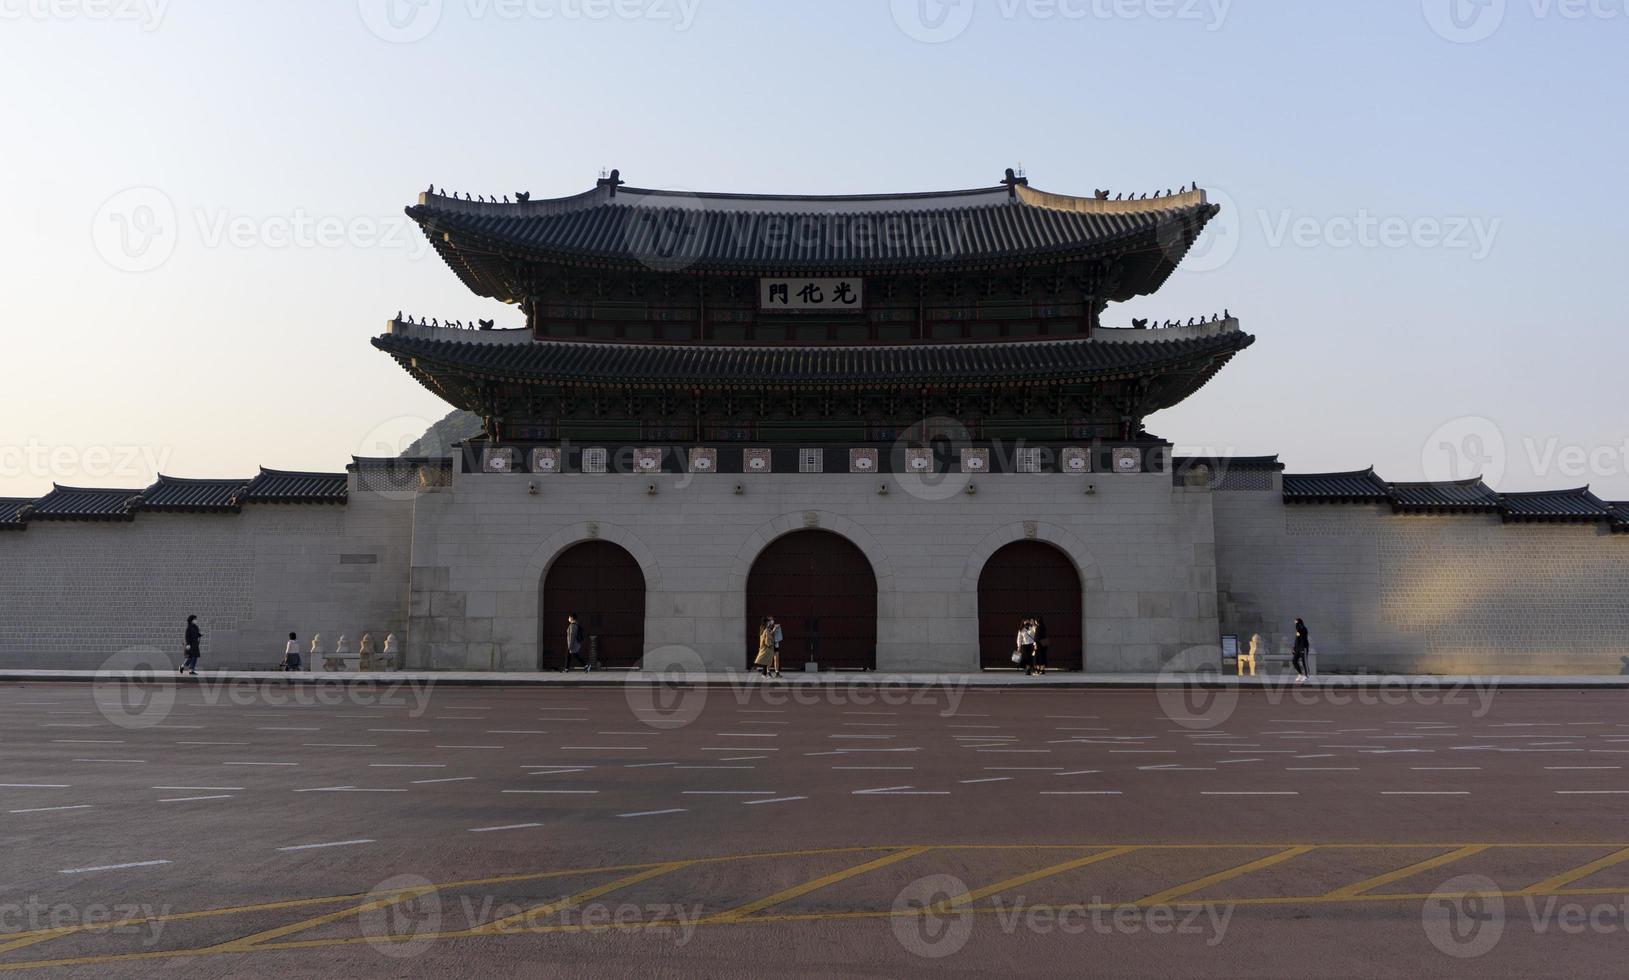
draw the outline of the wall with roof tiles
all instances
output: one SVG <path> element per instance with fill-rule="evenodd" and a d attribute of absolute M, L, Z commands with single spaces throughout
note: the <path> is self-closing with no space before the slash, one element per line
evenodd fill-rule
<path fill-rule="evenodd" d="M 1629 646 L 1629 535 L 1613 534 L 1602 524 L 1505 524 L 1492 515 L 1395 515 L 1386 505 L 1284 504 L 1276 493 L 1216 493 L 1218 593 L 1222 631 L 1246 637 L 1259 631 L 1275 651 L 1288 655 L 1294 617 L 1307 620 L 1320 669 L 1483 674 L 1615 674 L 1625 669 Z"/>
<path fill-rule="evenodd" d="M 132 522 L 37 522 L 24 531 L 0 534 L 0 666 L 95 668 L 122 651 L 147 647 L 178 663 L 186 615 L 198 614 L 204 634 L 204 664 L 218 668 L 272 666 L 279 662 L 288 631 L 299 632 L 303 646 L 319 631 L 330 644 L 345 632 L 354 648 L 363 630 L 371 630 L 380 641 L 389 630 L 405 633 L 413 494 L 353 494 L 349 505 L 250 505 L 238 514 L 141 514 Z"/>
<path fill-rule="evenodd" d="M 1209 492 L 1173 486 L 1169 474 L 1096 474 L 1096 494 L 1086 495 L 1084 478 L 1057 474 L 993 474 L 977 478 L 974 496 L 961 492 L 966 478 L 955 474 L 947 487 L 915 488 L 908 477 L 844 474 L 660 475 L 653 496 L 646 476 L 569 474 L 542 476 L 459 473 L 452 493 L 421 496 L 414 526 L 408 665 L 436 669 L 536 669 L 539 657 L 539 588 L 547 567 L 566 547 L 596 537 L 618 543 L 636 557 L 647 577 L 646 666 L 694 655 L 709 669 L 740 668 L 745 658 L 745 577 L 761 548 L 788 531 L 817 526 L 848 537 L 867 555 L 879 580 L 879 670 L 972 670 L 978 664 L 977 579 L 984 559 L 1005 543 L 1033 536 L 1067 552 L 1082 572 L 1086 665 L 1093 671 L 1150 671 L 1216 641 L 1214 545 Z"/>

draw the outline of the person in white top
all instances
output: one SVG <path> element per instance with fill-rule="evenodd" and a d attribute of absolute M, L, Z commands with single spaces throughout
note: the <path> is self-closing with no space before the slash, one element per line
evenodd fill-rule
<path fill-rule="evenodd" d="M 297 671 L 302 669 L 301 657 L 295 633 L 291 632 L 286 645 L 284 658 L 281 666 L 284 671 Z"/>
<path fill-rule="evenodd" d="M 1027 677 L 1035 671 L 1034 657 L 1035 649 L 1035 637 L 1033 625 L 1027 620 L 1021 624 L 1017 634 L 1016 641 L 1020 656 L 1019 665 Z"/>

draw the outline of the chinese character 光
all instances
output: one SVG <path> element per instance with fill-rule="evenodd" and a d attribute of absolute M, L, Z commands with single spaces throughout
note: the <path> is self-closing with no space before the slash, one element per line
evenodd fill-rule
<path fill-rule="evenodd" d="M 846 281 L 840 281 L 835 288 L 834 302 L 844 305 L 853 305 L 858 301 L 858 297 L 853 292 L 852 284 Z"/>

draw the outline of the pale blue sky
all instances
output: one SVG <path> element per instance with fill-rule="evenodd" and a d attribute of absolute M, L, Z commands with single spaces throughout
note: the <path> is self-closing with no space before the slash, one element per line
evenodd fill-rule
<path fill-rule="evenodd" d="M 1065 193 L 1164 189 L 1197 180 L 1227 206 L 1194 263 L 1156 296 L 1109 310 L 1107 320 L 1182 318 L 1230 308 L 1260 340 L 1188 403 L 1152 418 L 1151 429 L 1192 451 L 1281 454 L 1294 470 L 1378 467 L 1392 480 L 1449 474 L 1440 443 L 1483 447 L 1504 490 L 1593 484 L 1604 496 L 1629 499 L 1623 286 L 1629 260 L 1616 204 L 1624 179 L 1629 17 L 1621 0 L 1597 0 L 1574 19 L 1559 0 L 1515 0 L 1444 19 L 1449 0 L 972 0 L 970 7 L 919 0 L 422 0 L 296 0 L 273 4 L 104 0 L 0 0 L 0 296 L 7 322 L 0 414 L 0 495 L 41 495 L 53 482 L 143 486 L 155 465 L 177 476 L 251 475 L 257 466 L 334 470 L 441 416 L 445 407 L 367 343 L 395 311 L 517 324 L 515 310 L 470 295 L 400 216 L 428 183 L 479 193 L 573 194 L 614 165 L 636 186 L 808 193 L 907 191 L 986 185 L 1020 162 L 1038 187 Z M 1343 244 L 1364 216 L 1398 223 L 1400 238 Z M 323 229 L 282 244 L 284 228 L 310 221 Z M 101 19 L 109 4 L 151 20 Z M 387 4 L 423 18 L 380 19 Z"/>

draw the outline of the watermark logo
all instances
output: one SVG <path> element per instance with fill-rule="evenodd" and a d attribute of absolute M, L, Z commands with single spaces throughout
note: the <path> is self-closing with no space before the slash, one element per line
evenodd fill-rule
<path fill-rule="evenodd" d="M 1190 671 L 1177 659 L 1162 669 L 1157 680 L 1156 698 L 1164 715 L 1179 726 L 1192 730 L 1210 730 L 1225 724 L 1232 716 L 1238 705 L 1239 693 L 1235 686 L 1224 681 L 1217 671 Z"/>
<path fill-rule="evenodd" d="M 622 219 L 623 247 L 643 265 L 655 271 L 666 272 L 682 271 L 697 262 L 703 255 L 703 244 L 707 237 L 707 209 L 701 199 L 693 194 L 680 192 L 657 195 L 623 196 L 628 203 Z"/>
<path fill-rule="evenodd" d="M 966 452 L 971 446 L 971 432 L 959 419 L 948 417 L 932 417 L 913 424 L 896 440 L 891 450 L 891 481 L 901 491 L 919 500 L 938 501 L 950 499 L 965 492 L 974 475 L 989 466 L 987 457 Z"/>
<path fill-rule="evenodd" d="M 1460 44 L 1476 43 L 1492 36 L 1502 26 L 1506 14 L 1507 0 L 1422 0 L 1422 10 L 1426 21 L 1432 31 L 1445 40 Z"/>
<path fill-rule="evenodd" d="M 1498 425 L 1486 417 L 1468 416 L 1451 420 L 1440 426 L 1429 435 L 1422 448 L 1421 467 L 1426 480 L 1434 482 L 1452 482 L 1480 477 L 1491 486 L 1498 486 L 1505 474 L 1507 455 L 1504 434 Z"/>
<path fill-rule="evenodd" d="M 168 0 L 0 0 L 0 21 L 69 21 L 137 23 L 144 32 L 153 32 L 160 27 L 168 6 Z"/>
<path fill-rule="evenodd" d="M 901 31 L 914 40 L 931 44 L 944 43 L 955 39 L 965 32 L 972 22 L 975 0 L 891 0 L 891 11 L 895 23 Z"/>
<path fill-rule="evenodd" d="M 671 730 L 685 727 L 697 720 L 704 709 L 708 698 L 706 687 L 701 683 L 706 664 L 695 650 L 681 645 L 668 645 L 651 651 L 644 656 L 647 671 L 628 674 L 624 691 L 626 703 L 638 719 L 648 727 L 661 730 Z M 644 675 L 651 672 L 657 674 L 654 682 Z"/>
<path fill-rule="evenodd" d="M 897 895 L 892 907 L 891 927 L 895 938 L 905 950 L 920 957 L 938 959 L 953 955 L 965 947 L 971 936 L 974 924 L 972 913 L 964 908 L 954 912 L 951 906 L 968 893 L 967 884 L 953 875 L 941 874 L 920 878 L 910 883 Z"/>
<path fill-rule="evenodd" d="M 438 27 L 443 11 L 443 0 L 358 0 L 359 13 L 365 26 L 374 36 L 387 43 L 398 44 L 414 43 L 427 37 Z"/>
<path fill-rule="evenodd" d="M 92 220 L 92 236 L 96 251 L 112 267 L 124 272 L 141 273 L 160 268 L 173 254 L 179 239 L 179 220 L 173 202 L 164 192 L 152 187 L 134 187 L 115 193 L 98 208 Z"/>
<path fill-rule="evenodd" d="M 1425 903 L 1422 912 L 1422 926 L 1430 942 L 1442 953 L 1461 960 L 1479 957 L 1493 950 L 1503 936 L 1505 925 L 1505 903 L 1498 887 L 1492 880 L 1480 875 L 1462 875 L 1449 880 L 1435 890 Z"/>
<path fill-rule="evenodd" d="M 366 907 L 357 915 L 360 929 L 370 947 L 385 956 L 396 959 L 414 958 L 425 952 L 441 929 L 442 907 L 441 898 L 432 882 L 418 875 L 404 874 L 383 881 L 368 894 Z"/>
<path fill-rule="evenodd" d="M 176 698 L 174 684 L 158 678 L 177 668 L 174 660 L 156 648 L 147 646 L 125 648 L 108 658 L 98 669 L 93 686 L 93 696 L 99 710 L 106 719 L 118 727 L 131 730 L 147 729 L 163 723 L 172 712 Z"/>

